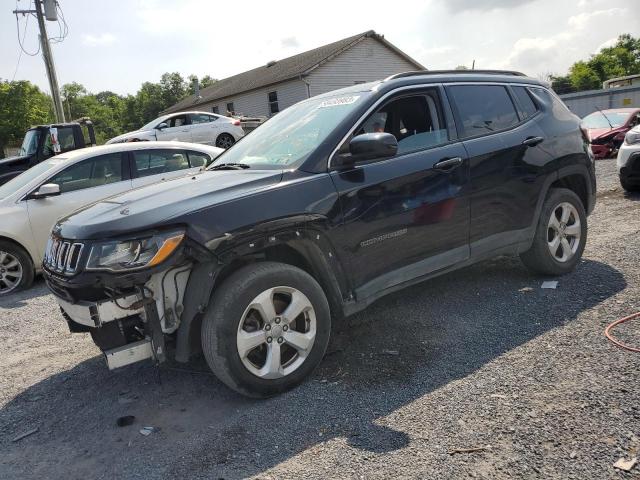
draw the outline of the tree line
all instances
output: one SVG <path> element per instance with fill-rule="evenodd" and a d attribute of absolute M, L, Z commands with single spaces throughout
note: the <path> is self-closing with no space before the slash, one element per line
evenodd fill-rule
<path fill-rule="evenodd" d="M 148 82 L 143 83 L 135 95 L 120 95 L 110 91 L 91 93 L 82 85 L 76 82 L 66 84 L 61 87 L 61 95 L 67 121 L 89 116 L 94 124 L 97 142 L 101 143 L 120 134 L 137 129 L 157 117 L 164 110 L 190 95 L 194 94 L 196 81 L 202 89 L 217 82 L 208 75 L 199 79 L 194 75 L 184 78 L 177 72 L 163 74 L 158 83 Z M 29 81 L 12 81 L 0 80 L 0 159 L 6 146 L 15 145 L 20 143 L 27 129 L 34 125 L 53 123 L 55 120 L 51 97 Z"/>

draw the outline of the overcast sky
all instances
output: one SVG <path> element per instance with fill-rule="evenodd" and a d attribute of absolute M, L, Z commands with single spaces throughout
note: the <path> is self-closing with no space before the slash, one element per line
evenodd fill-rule
<path fill-rule="evenodd" d="M 246 0 L 241 2 L 194 0 L 169 1 L 151 0 L 113 0 L 106 2 L 79 0 L 59 0 L 69 26 L 68 38 L 53 47 L 60 84 L 77 81 L 93 92 L 109 90 L 119 93 L 135 93 L 142 81 L 157 81 L 163 72 L 177 71 L 186 76 L 192 73 L 222 78 L 349 36 L 372 29 L 430 69 L 451 68 L 476 61 L 476 68 L 506 68 L 520 70 L 532 76 L 554 73 L 563 74 L 575 60 L 586 58 L 624 33 L 640 36 L 640 0 L 458 0 L 344 1 L 324 0 L 319 2 Z M 4 1 L 0 13 L 0 42 L 3 46 L 0 61 L 0 79 L 28 79 L 48 90 L 42 58 L 23 55 L 16 70 L 20 50 L 12 1 Z M 32 18 L 27 25 L 24 44 L 29 52 L 37 49 L 37 24 Z M 47 22 L 50 37 L 59 32 L 56 23 Z M 17 0 L 18 8 L 29 8 L 30 0 Z M 19 23 L 21 35 L 27 21 L 21 17 Z"/>

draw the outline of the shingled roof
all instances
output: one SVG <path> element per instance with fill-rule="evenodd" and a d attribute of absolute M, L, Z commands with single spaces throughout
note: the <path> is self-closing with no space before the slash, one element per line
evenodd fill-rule
<path fill-rule="evenodd" d="M 199 100 L 192 95 L 162 112 L 168 113 L 186 109 L 191 109 L 195 106 L 271 85 L 303 76 L 332 58 L 353 46 L 364 39 L 370 37 L 376 39 L 411 63 L 415 65 L 417 69 L 424 69 L 424 67 L 372 30 L 334 42 L 324 46 L 283 59 L 218 81 L 214 84 L 201 90 Z"/>

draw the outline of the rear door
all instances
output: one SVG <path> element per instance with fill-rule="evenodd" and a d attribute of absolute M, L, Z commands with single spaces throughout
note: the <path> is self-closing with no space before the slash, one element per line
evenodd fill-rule
<path fill-rule="evenodd" d="M 134 150 L 130 152 L 132 178 L 133 187 L 138 187 L 164 180 L 167 180 L 188 174 L 197 172 L 201 168 L 203 160 L 206 162 L 206 158 L 201 158 L 198 152 L 193 152 L 191 160 L 186 150 L 178 149 L 152 149 Z"/>
<path fill-rule="evenodd" d="M 435 87 L 396 94 L 382 104 L 356 129 L 354 135 L 383 131 L 395 135 L 398 140 L 398 152 L 394 157 L 360 165 L 346 171 L 332 171 L 331 175 L 339 195 L 343 213 L 342 239 L 344 248 L 351 256 L 352 276 L 359 299 L 366 298 L 386 289 L 465 260 L 469 257 L 468 239 L 469 229 L 468 164 L 464 147 L 456 140 L 454 131 L 447 127 L 447 114 L 440 89 Z"/>
<path fill-rule="evenodd" d="M 49 178 L 43 184 L 54 183 L 60 186 L 61 195 L 37 199 L 30 199 L 26 200 L 30 223 L 38 252 L 43 253 L 51 230 L 59 218 L 63 217 L 84 206 L 107 197 L 130 190 L 132 185 L 129 175 L 128 166 L 121 153 L 112 153 L 86 159 L 74 164 Z M 43 258 L 33 259 L 39 263 Z"/>
<path fill-rule="evenodd" d="M 192 142 L 205 144 L 214 145 L 220 129 L 220 123 L 219 118 L 214 115 L 203 113 L 195 113 L 190 115 L 189 113 Z"/>
<path fill-rule="evenodd" d="M 192 137 L 189 122 L 188 114 L 178 114 L 171 117 L 164 122 L 169 126 L 161 130 L 156 130 L 156 136 L 157 140 L 174 140 L 186 142 L 192 142 Z"/>
<path fill-rule="evenodd" d="M 478 256 L 527 239 L 530 233 L 527 228 L 532 224 L 539 193 L 545 178 L 544 167 L 550 159 L 544 148 L 545 136 L 539 124 L 540 111 L 525 87 L 499 84 L 461 84 L 447 86 L 447 93 L 452 105 L 458 130 L 469 156 L 471 193 L 470 202 L 470 244 L 472 256 Z"/>

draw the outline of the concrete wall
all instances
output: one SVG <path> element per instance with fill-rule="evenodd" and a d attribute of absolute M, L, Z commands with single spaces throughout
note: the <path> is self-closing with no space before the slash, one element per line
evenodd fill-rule
<path fill-rule="evenodd" d="M 416 66 L 409 62 L 389 48 L 373 38 L 368 37 L 324 64 L 311 71 L 306 79 L 310 85 L 311 96 L 320 94 L 351 85 L 382 79 L 392 74 L 408 71 L 416 70 Z"/>
<path fill-rule="evenodd" d="M 640 108 L 640 86 L 633 86 L 599 90 L 594 90 L 569 94 L 565 94 L 560 96 L 569 109 L 581 118 L 598 110 L 602 110 L 614 108 L 632 107 L 636 107 Z"/>

